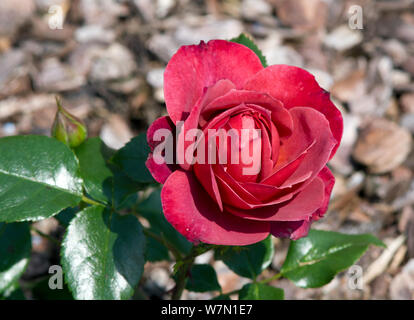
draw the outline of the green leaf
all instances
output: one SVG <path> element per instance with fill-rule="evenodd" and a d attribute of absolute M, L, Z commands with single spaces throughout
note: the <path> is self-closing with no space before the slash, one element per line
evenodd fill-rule
<path fill-rule="evenodd" d="M 267 67 L 266 57 L 265 57 L 261 51 L 253 41 L 252 39 L 251 39 L 243 33 L 237 37 L 230 40 L 232 42 L 238 43 L 243 45 L 247 47 L 253 51 L 259 58 L 263 66 L 263 67 Z"/>
<path fill-rule="evenodd" d="M 68 227 L 70 223 L 70 222 L 75 216 L 79 209 L 78 207 L 72 208 L 71 209 L 70 207 L 63 210 L 58 214 L 54 217 L 54 218 L 58 220 L 60 224 L 64 227 Z"/>
<path fill-rule="evenodd" d="M 146 252 L 145 256 L 147 261 L 154 262 L 168 260 L 170 260 L 169 253 L 168 249 L 161 243 L 154 239 L 150 237 L 147 237 L 147 241 Z"/>
<path fill-rule="evenodd" d="M 0 223 L 0 295 L 4 293 L 13 291 L 15 285 L 27 266 L 29 261 L 31 250 L 31 237 L 28 223 Z"/>
<path fill-rule="evenodd" d="M 112 160 L 115 164 L 119 166 L 121 170 L 133 180 L 140 183 L 154 183 L 155 181 L 145 165 L 150 149 L 147 143 L 146 139 L 146 135 L 147 134 L 143 133 L 135 137 L 115 154 Z"/>
<path fill-rule="evenodd" d="M 30 220 L 38 220 L 53 216 L 65 208 L 77 205 L 80 201 L 82 196 L 82 181 L 78 174 L 78 162 L 72 151 L 62 143 L 52 138 L 41 136 L 14 136 L 0 139 L 0 221 L 11 222 Z"/>
<path fill-rule="evenodd" d="M 351 235 L 319 230 L 311 230 L 307 237 L 291 242 L 287 256 L 281 270 L 281 274 L 295 283 L 297 286 L 305 288 L 314 288 L 323 286 L 331 281 L 337 273 L 346 269 L 356 263 L 370 245 L 385 246 L 382 242 L 371 234 Z"/>
<path fill-rule="evenodd" d="M 186 289 L 190 291 L 198 292 L 202 292 L 215 291 L 222 290 L 218 282 L 216 272 L 212 266 L 207 264 L 197 264 L 192 266 L 189 277 L 186 284 Z"/>
<path fill-rule="evenodd" d="M 89 299 L 93 300 L 112 299 L 127 299 L 131 297 L 142 275 L 144 264 L 145 237 L 138 219 L 131 215 L 123 216 L 111 212 L 101 207 L 88 207 L 79 213 L 71 222 L 62 244 L 62 257 L 61 261 L 68 285 L 75 299 Z"/>
<path fill-rule="evenodd" d="M 250 283 L 252 284 L 247 284 L 243 286 L 239 293 L 239 300 L 284 300 L 284 292 L 282 289 L 273 287 L 268 285 L 257 283 Z"/>
<path fill-rule="evenodd" d="M 244 277 L 254 279 L 265 269 L 271 264 L 274 253 L 274 245 L 270 236 L 264 240 L 255 244 L 241 247 L 219 247 L 215 252 L 215 257 L 217 260 L 221 260 L 233 271 L 237 274 Z"/>
<path fill-rule="evenodd" d="M 107 204 L 111 204 L 118 209 L 122 207 L 131 197 L 135 197 L 138 190 L 142 189 L 142 184 L 133 181 L 123 173 L 116 167 L 110 163 L 109 159 L 111 158 L 115 151 L 107 147 L 100 138 L 96 137 L 87 140 L 74 150 L 79 160 L 80 168 L 80 172 L 83 179 L 86 192 L 94 199 Z"/>
<path fill-rule="evenodd" d="M 96 200 L 106 203 L 108 202 L 108 198 L 111 199 L 111 185 L 110 180 L 112 177 L 112 172 L 107 163 L 107 159 L 111 157 L 113 151 L 104 144 L 99 137 L 88 139 L 78 147 L 75 150 L 76 155 L 79 160 L 80 168 L 80 172 L 83 179 L 86 192 L 93 198 Z"/>
<path fill-rule="evenodd" d="M 150 230 L 155 233 L 163 237 L 172 245 L 182 253 L 184 254 L 188 254 L 192 248 L 192 244 L 184 237 L 174 229 L 171 225 L 165 218 L 163 213 L 160 195 L 161 191 L 160 189 L 156 189 L 151 193 L 149 197 L 139 204 L 137 208 L 137 212 L 142 216 L 149 222 L 151 226 Z"/>

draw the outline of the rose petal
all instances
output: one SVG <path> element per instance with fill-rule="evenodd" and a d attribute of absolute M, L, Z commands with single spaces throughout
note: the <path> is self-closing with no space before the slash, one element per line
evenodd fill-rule
<path fill-rule="evenodd" d="M 244 89 L 249 90 L 267 93 L 276 99 L 280 100 L 287 109 L 300 106 L 313 108 L 324 114 L 328 120 L 330 128 L 337 143 L 331 152 L 329 159 L 335 154 L 342 136 L 343 128 L 343 122 L 341 113 L 335 106 L 330 99 L 329 93 L 322 89 L 315 80 L 314 76 L 305 70 L 297 67 L 285 65 L 274 65 L 266 68 L 256 74 L 246 82 Z"/>
<path fill-rule="evenodd" d="M 294 129 L 292 135 L 284 141 L 279 151 L 279 159 L 289 159 L 291 154 L 295 155 L 302 153 L 304 149 L 314 143 L 307 151 L 299 165 L 289 178 L 280 187 L 292 185 L 299 178 L 312 171 L 311 180 L 319 173 L 328 161 L 333 148 L 335 147 L 336 143 L 329 128 L 329 124 L 324 115 L 312 108 L 300 107 L 295 107 L 290 110 L 294 123 Z"/>
<path fill-rule="evenodd" d="M 258 92 L 243 90 L 230 90 L 227 94 L 214 100 L 203 109 L 201 115 L 202 119 L 206 122 L 217 112 L 239 105 L 243 103 L 247 105 L 252 104 L 262 107 L 270 111 L 272 120 L 275 124 L 281 136 L 290 135 L 292 128 L 292 120 L 290 115 L 281 102 L 266 94 Z"/>
<path fill-rule="evenodd" d="M 252 210 L 240 210 L 225 206 L 226 210 L 240 217 L 241 217 L 257 221 L 294 221 L 307 220 L 311 219 L 313 213 L 323 205 L 325 197 L 325 190 L 323 181 L 317 177 L 304 189 L 300 192 L 292 199 L 284 203 L 273 205 L 261 206 L 263 207 Z"/>
<path fill-rule="evenodd" d="M 148 129 L 147 132 L 147 140 L 148 144 L 152 151 L 153 151 L 155 147 L 163 141 L 154 141 L 154 135 L 158 129 L 166 129 L 171 131 L 173 135 L 175 131 L 175 127 L 171 120 L 168 116 L 164 116 L 155 120 Z"/>
<path fill-rule="evenodd" d="M 216 178 L 223 201 L 227 204 L 241 209 L 249 209 L 254 208 L 261 205 L 261 203 L 245 190 L 236 183 L 238 182 L 234 182 L 234 184 L 230 185 L 220 177 L 218 175 Z"/>
<path fill-rule="evenodd" d="M 164 184 L 167 179 L 169 176 L 174 170 L 171 165 L 163 164 L 157 164 L 153 158 L 153 154 L 149 154 L 145 164 L 148 169 L 153 177 L 158 183 L 163 184 Z"/>
<path fill-rule="evenodd" d="M 261 184 L 263 184 L 280 187 L 297 169 L 304 159 L 308 151 L 315 143 L 315 140 L 295 159 L 278 169 L 275 167 L 272 174 L 262 181 Z M 299 178 L 294 181 L 291 180 L 290 185 L 283 187 L 289 187 L 297 183 L 302 182 L 303 177 L 310 177 L 310 174 L 308 173 Z"/>
<path fill-rule="evenodd" d="M 171 173 L 176 170 L 177 166 L 173 164 L 169 164 L 165 163 L 160 164 L 156 162 L 152 154 L 149 154 L 146 165 L 151 174 L 156 181 L 163 184 Z M 154 134 L 160 129 L 168 129 L 171 133 L 171 137 L 173 140 L 175 130 L 174 126 L 169 118 L 170 117 L 161 117 L 155 120 L 147 131 L 147 141 L 152 151 L 156 148 L 156 146 L 163 142 L 165 138 L 160 141 L 154 141 Z M 173 143 L 172 139 L 171 141 L 167 143 Z"/>
<path fill-rule="evenodd" d="M 247 245 L 255 243 L 264 239 L 268 236 L 270 228 L 269 223 L 261 222 L 254 222 L 241 219 L 225 212 L 220 212 L 218 207 L 207 194 L 191 172 L 185 171 L 177 170 L 168 178 L 162 190 L 161 194 L 163 209 L 166 219 L 184 236 L 190 241 L 196 243 L 201 242 L 220 245 Z"/>
<path fill-rule="evenodd" d="M 255 182 L 261 171 L 262 153 L 262 135 L 254 136 L 254 130 L 258 129 L 253 115 L 248 112 L 246 112 L 231 117 L 226 127 L 227 131 L 232 130 L 237 133 L 236 139 L 238 142 L 234 142 L 232 138 L 228 137 L 227 152 L 227 165 L 226 163 L 227 172 L 231 175 L 238 181 L 250 181 Z M 247 130 L 243 135 L 242 129 Z M 248 136 L 242 136 L 247 132 Z"/>
<path fill-rule="evenodd" d="M 195 174 L 198 180 L 202 185 L 211 197 L 218 205 L 221 211 L 223 211 L 223 206 L 221 197 L 217 183 L 216 178 L 213 172 L 211 164 L 200 164 L 196 163 L 193 167 L 194 174 Z"/>
<path fill-rule="evenodd" d="M 279 221 L 281 222 L 271 222 L 271 234 L 276 237 L 281 238 L 289 238 L 292 240 L 296 240 L 303 237 L 307 236 L 310 228 L 311 222 L 307 221 L 293 221 L 285 222 Z"/>
<path fill-rule="evenodd" d="M 324 201 L 321 207 L 313 214 L 312 219 L 315 220 L 319 220 L 326 212 L 328 208 L 330 197 L 333 187 L 335 183 L 335 178 L 331 172 L 328 167 L 325 166 L 319 174 L 318 177 L 323 181 L 325 188 L 325 196 Z"/>
<path fill-rule="evenodd" d="M 309 230 L 312 222 L 320 219 L 324 215 L 327 210 L 329 202 L 331 192 L 334 185 L 335 179 L 329 169 L 326 167 L 319 173 L 318 177 L 323 181 L 324 185 L 324 199 L 320 208 L 313 213 L 310 221 L 305 220 L 296 222 L 271 222 L 271 232 L 274 236 L 284 238 L 289 238 L 295 240 L 307 236 Z"/>
<path fill-rule="evenodd" d="M 178 138 L 179 143 L 178 144 L 179 147 L 178 152 L 184 153 L 187 149 L 194 141 L 186 141 L 186 135 L 190 130 L 198 128 L 200 115 L 201 110 L 209 103 L 216 98 L 223 95 L 235 87 L 231 81 L 224 79 L 226 80 L 220 80 L 212 86 L 206 89 L 204 95 L 200 98 L 196 104 L 191 110 L 190 114 L 186 120 L 185 119 L 184 125 L 180 128 L 180 132 Z M 191 164 L 187 163 L 184 157 L 184 163 L 179 165 L 185 170 L 189 170 Z"/>
<path fill-rule="evenodd" d="M 213 85 L 218 81 L 222 79 L 228 79 L 238 88 L 242 88 L 246 80 L 259 71 L 263 69 L 260 60 L 254 52 L 245 46 L 232 42 L 221 40 L 213 40 L 206 43 L 202 42 L 198 45 L 182 46 L 171 59 L 168 64 L 164 74 L 164 95 L 168 113 L 174 123 L 180 120 L 185 120 L 191 110 L 197 101 L 202 95 L 205 87 L 209 87 Z"/>

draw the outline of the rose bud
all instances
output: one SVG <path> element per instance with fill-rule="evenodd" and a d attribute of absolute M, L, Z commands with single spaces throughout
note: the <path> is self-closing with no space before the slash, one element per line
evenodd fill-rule
<path fill-rule="evenodd" d="M 56 97 L 57 109 L 56 115 L 54 121 L 51 132 L 51 134 L 53 137 L 69 146 L 70 148 L 74 148 L 80 145 L 87 137 L 87 129 L 84 123 L 79 119 L 70 113 L 62 107 L 59 97 Z"/>

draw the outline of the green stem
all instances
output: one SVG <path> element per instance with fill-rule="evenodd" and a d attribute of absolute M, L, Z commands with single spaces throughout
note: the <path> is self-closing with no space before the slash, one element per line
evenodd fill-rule
<path fill-rule="evenodd" d="M 181 264 L 177 276 L 176 285 L 173 291 L 172 300 L 179 300 L 185 288 L 186 280 L 190 270 L 194 263 L 196 257 L 208 251 L 214 247 L 213 245 L 201 244 L 197 246 L 193 246 L 189 254 L 181 261 L 176 261 Z"/>
<path fill-rule="evenodd" d="M 99 206 L 103 207 L 107 207 L 105 205 L 99 202 L 93 200 L 85 196 L 82 196 L 82 201 L 91 205 Z"/>
<path fill-rule="evenodd" d="M 60 241 L 55 238 L 51 236 L 46 234 L 32 226 L 30 226 L 30 229 L 35 232 L 42 237 L 50 241 L 59 246 L 61 245 Z"/>
<path fill-rule="evenodd" d="M 277 280 L 282 277 L 282 273 L 278 273 L 273 276 L 269 278 L 265 279 L 262 280 L 257 283 L 263 284 L 266 284 L 275 280 Z"/>

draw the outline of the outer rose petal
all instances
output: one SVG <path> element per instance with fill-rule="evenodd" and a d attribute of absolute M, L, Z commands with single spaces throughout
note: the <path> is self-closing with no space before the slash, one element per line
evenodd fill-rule
<path fill-rule="evenodd" d="M 260 60 L 254 52 L 245 46 L 235 43 L 222 40 L 213 40 L 206 43 L 202 42 L 198 45 L 182 46 L 171 59 L 168 64 L 164 74 L 164 94 L 168 113 L 174 123 L 180 120 L 184 120 L 202 94 L 205 87 L 209 87 L 215 84 L 218 80 L 227 79 L 234 83 L 237 89 L 241 89 L 247 79 L 251 78 L 254 74 L 263 69 Z"/>
<path fill-rule="evenodd" d="M 325 166 L 321 171 L 318 176 L 324 183 L 325 187 L 325 198 L 322 206 L 313 214 L 312 219 L 314 220 L 318 220 L 324 215 L 328 208 L 330 197 L 333 187 L 335 183 L 335 178 L 331 172 L 328 167 Z"/>
<path fill-rule="evenodd" d="M 153 158 L 152 154 L 149 154 L 149 155 L 146 161 L 146 166 L 155 180 L 159 183 L 162 184 L 166 181 L 168 177 L 173 171 L 169 166 L 165 164 L 161 165 L 157 164 Z"/>
<path fill-rule="evenodd" d="M 287 237 L 294 240 L 307 236 L 309 230 L 312 222 L 321 218 L 326 211 L 328 207 L 330 195 L 335 181 L 334 177 L 330 171 L 326 166 L 319 174 L 318 178 L 322 180 L 324 184 L 325 190 L 324 189 L 325 198 L 323 202 L 321 207 L 313 213 L 312 217 L 308 222 L 307 220 L 290 222 L 271 222 L 271 232 L 273 236 L 280 237 Z"/>
<path fill-rule="evenodd" d="M 171 164 L 169 165 L 165 163 L 163 164 L 158 164 L 154 159 L 152 153 L 150 153 L 146 162 L 146 165 L 151 174 L 156 181 L 163 184 L 171 173 L 176 169 L 176 166 Z M 163 141 L 154 141 L 154 136 L 155 132 L 159 129 L 165 129 L 169 130 L 174 136 L 175 129 L 169 117 L 161 117 L 154 121 L 147 131 L 147 140 L 152 152 L 156 146 Z"/>
<path fill-rule="evenodd" d="M 225 212 L 221 212 L 217 206 L 199 183 L 191 172 L 178 170 L 171 174 L 165 183 L 161 193 L 162 204 L 164 213 L 167 220 L 183 235 L 190 241 L 196 243 L 201 242 L 220 245 L 246 245 L 255 243 L 264 239 L 268 236 L 270 229 L 270 224 L 265 222 L 260 222 L 248 221 L 234 216 Z"/>
<path fill-rule="evenodd" d="M 341 113 L 330 100 L 329 93 L 322 89 L 315 80 L 314 76 L 305 70 L 297 67 L 285 65 L 274 65 L 266 68 L 259 72 L 248 80 L 244 88 L 248 90 L 264 92 L 269 94 L 283 103 L 285 107 L 289 109 L 295 107 L 301 106 L 306 107 L 311 107 L 319 111 L 325 115 L 329 122 L 332 133 L 337 142 L 337 144 L 330 154 L 330 159 L 335 154 L 342 136 L 343 128 L 343 122 Z"/>
<path fill-rule="evenodd" d="M 289 222 L 273 222 L 271 225 L 271 234 L 276 237 L 283 238 L 289 238 L 292 240 L 296 240 L 303 237 L 307 236 L 310 228 L 311 222 L 307 221 L 293 221 Z"/>

